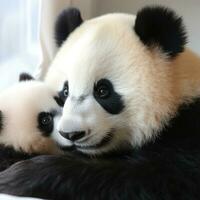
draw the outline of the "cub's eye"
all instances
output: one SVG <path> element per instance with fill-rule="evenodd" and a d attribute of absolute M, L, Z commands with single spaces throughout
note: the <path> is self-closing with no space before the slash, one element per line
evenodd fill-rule
<path fill-rule="evenodd" d="M 96 96 L 103 99 L 108 98 L 110 95 L 110 90 L 108 86 L 106 85 L 102 85 L 104 84 L 97 86 L 95 93 Z"/>
<path fill-rule="evenodd" d="M 53 114 L 51 113 L 45 112 L 41 112 L 40 114 L 39 112 L 38 119 L 38 126 L 39 130 L 44 134 L 42 135 L 49 136 L 50 134 L 53 130 L 54 122 L 53 118 Z"/>
<path fill-rule="evenodd" d="M 45 126 L 46 126 L 52 123 L 53 118 L 51 114 L 48 114 L 44 115 L 41 119 L 41 124 Z"/>

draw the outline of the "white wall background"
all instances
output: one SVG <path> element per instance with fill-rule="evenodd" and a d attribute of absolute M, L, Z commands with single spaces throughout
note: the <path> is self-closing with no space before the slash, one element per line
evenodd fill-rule
<path fill-rule="evenodd" d="M 69 6 L 79 7 L 85 20 L 91 18 L 107 13 L 114 12 L 123 12 L 136 14 L 138 10 L 147 5 L 158 4 L 173 8 L 180 15 L 182 15 L 188 32 L 188 46 L 200 55 L 200 0 L 33 0 L 1 0 L 0 15 L 1 26 L 0 33 L 0 91 L 5 88 L 17 82 L 19 73 L 23 71 L 32 73 L 35 71 L 39 74 L 43 71 L 45 72 L 53 58 L 56 51 L 53 33 L 54 22 L 58 14 L 63 9 Z M 41 63 L 40 43 L 42 48 L 43 61 L 41 66 L 36 70 L 37 66 Z M 42 9 L 40 9 L 40 5 L 42 5 Z M 41 18 L 40 17 L 40 10 L 41 12 Z M 41 19 L 41 23 L 38 20 Z M 41 25 L 41 29 L 38 28 Z"/>
<path fill-rule="evenodd" d="M 139 9 L 146 5 L 156 4 L 163 5 L 170 7 L 174 9 L 178 12 L 179 15 L 182 15 L 188 32 L 189 37 L 188 42 L 188 46 L 198 53 L 200 56 L 200 0 L 93 0 L 91 16 L 96 16 L 107 13 L 112 12 L 126 12 L 136 14 Z M 77 1 L 79 0 L 74 0 Z"/>

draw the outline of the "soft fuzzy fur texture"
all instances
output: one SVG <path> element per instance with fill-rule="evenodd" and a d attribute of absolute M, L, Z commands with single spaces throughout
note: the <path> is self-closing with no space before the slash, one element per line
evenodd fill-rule
<path fill-rule="evenodd" d="M 36 154 L 61 154 L 62 152 L 56 142 L 62 145 L 62 140 L 65 140 L 58 132 L 56 129 L 56 124 L 59 119 L 61 115 L 61 108 L 56 102 L 54 98 L 57 94 L 43 82 L 36 81 L 32 79 L 30 75 L 23 73 L 20 77 L 21 82 L 1 92 L 0 97 L 0 171 L 6 168 L 15 162 L 24 159 L 29 158 Z M 42 123 L 44 119 L 44 124 Z"/>
<path fill-rule="evenodd" d="M 138 147 L 156 137 L 176 114 L 180 106 L 184 103 L 189 103 L 196 97 L 200 95 L 200 58 L 190 51 L 184 48 L 186 40 L 184 26 L 181 19 L 174 12 L 169 9 L 160 7 L 147 7 L 138 12 L 137 16 L 125 14 L 109 14 L 84 22 L 76 28 L 73 32 L 69 34 L 67 40 L 63 43 L 50 68 L 45 81 L 61 94 L 64 83 L 68 82 L 68 95 L 65 99 L 63 114 L 58 126 L 58 130 L 67 134 L 74 132 L 85 131 L 85 136 L 78 140 L 67 142 L 71 145 L 77 147 L 78 150 L 88 154 L 100 154 L 115 149 L 123 148 L 130 145 L 134 147 Z M 95 88 L 101 81 L 105 79 L 109 81 L 114 92 L 110 91 L 110 98 L 106 98 L 98 100 L 95 95 Z M 98 145 L 107 138 L 111 141 L 103 145 Z M 120 104 L 115 105 L 119 101 L 115 101 L 114 96 L 120 99 Z M 116 109 L 117 107 L 120 112 L 108 112 Z M 57 20 L 66 20 L 67 15 Z"/>
<path fill-rule="evenodd" d="M 200 144 L 200 125 L 199 121 L 200 111 L 200 58 L 187 49 L 180 53 L 184 48 L 185 38 L 181 20 L 171 11 L 167 11 L 162 8 L 148 8 L 138 13 L 146 18 L 148 10 L 148 19 L 140 19 L 138 23 L 146 22 L 140 25 L 139 32 L 134 32 L 135 16 L 123 14 L 110 14 L 85 22 L 73 32 L 63 44 L 54 61 L 46 78 L 46 82 L 56 90 L 61 90 L 65 100 L 64 111 L 59 126 L 60 131 L 67 132 L 91 130 L 86 133 L 90 136 L 81 141 L 70 142 L 75 149 L 87 154 L 101 154 L 100 158 L 91 158 L 78 154 L 71 154 L 64 156 L 43 156 L 18 163 L 0 174 L 0 192 L 25 196 L 32 196 L 50 199 L 87 200 L 125 200 L 129 199 L 140 200 L 200 200 Z M 95 93 L 97 84 L 103 80 L 109 80 L 112 90 L 108 90 L 107 86 L 103 85 L 102 95 L 109 91 L 109 95 L 117 94 L 123 107 L 119 112 L 111 113 L 101 102 L 96 100 Z M 153 18 L 152 24 L 158 22 L 171 28 L 170 34 L 166 34 L 167 30 L 156 27 L 159 33 L 149 30 L 149 22 Z M 151 34 L 141 38 L 141 26 L 147 27 Z M 98 145 L 106 138 L 110 139 L 103 147 Z M 122 145 L 131 149 L 125 151 L 120 148 Z M 155 33 L 160 37 L 156 40 Z M 179 40 L 174 43 L 174 37 Z M 159 19 L 158 12 L 162 15 Z M 67 92 L 65 87 L 67 82 Z"/>
<path fill-rule="evenodd" d="M 139 200 L 175 200 L 179 199 L 200 200 L 200 172 L 199 168 L 200 164 L 200 136 L 199 132 L 200 128 L 199 118 L 200 108 L 200 101 L 196 100 L 192 105 L 182 107 L 177 118 L 173 119 L 171 125 L 153 141 L 149 142 L 140 148 L 124 152 L 114 153 L 109 154 L 97 159 L 93 158 L 87 158 L 81 155 L 74 154 L 70 154 L 63 156 L 42 156 L 15 164 L 12 167 L 0 174 L 0 192 L 24 196 L 38 197 L 47 199 L 60 200 L 66 199 L 71 200 L 126 200 L 130 199 Z"/>
<path fill-rule="evenodd" d="M 19 161 L 25 160 L 36 156 L 40 154 L 29 153 L 31 154 L 21 151 L 17 151 L 12 147 L 11 146 L 9 147 L 2 145 L 0 145 L 0 171 L 2 171 L 6 169 L 12 165 L 13 164 Z"/>

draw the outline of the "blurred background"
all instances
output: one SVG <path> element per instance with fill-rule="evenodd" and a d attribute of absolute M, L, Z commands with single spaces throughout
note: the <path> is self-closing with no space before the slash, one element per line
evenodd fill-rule
<path fill-rule="evenodd" d="M 200 0 L 122 0 L 45 0 L 1 0 L 0 13 L 0 20 L 1 24 L 0 35 L 0 91 L 18 81 L 19 72 L 28 72 L 41 79 L 43 78 L 57 50 L 55 46 L 53 30 L 55 19 L 61 10 L 69 6 L 74 6 L 80 8 L 84 19 L 89 19 L 110 12 L 123 12 L 136 14 L 138 10 L 147 5 L 164 5 L 172 8 L 177 11 L 178 14 L 183 16 L 189 37 L 189 41 L 188 46 L 200 55 L 200 25 L 199 21 L 200 17 Z"/>

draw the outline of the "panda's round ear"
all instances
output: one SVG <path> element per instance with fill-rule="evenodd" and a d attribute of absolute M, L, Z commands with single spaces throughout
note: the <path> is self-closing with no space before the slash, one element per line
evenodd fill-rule
<path fill-rule="evenodd" d="M 69 8 L 67 9 L 66 9 L 59 15 L 55 24 L 55 36 L 56 42 L 58 47 L 60 47 L 62 44 L 67 38 L 72 31 L 79 26 L 83 22 L 80 11 L 76 8 Z"/>
<path fill-rule="evenodd" d="M 0 133 L 3 128 L 3 115 L 1 109 L 0 112 Z"/>
<path fill-rule="evenodd" d="M 186 34 L 184 26 L 182 22 L 182 18 L 176 15 L 176 14 L 173 10 L 163 7 L 157 6 L 155 7 L 146 7 L 141 10 L 137 13 L 137 15 L 134 28 L 136 33 L 139 37 L 142 42 L 149 47 L 153 47 L 157 46 L 162 49 L 162 51 L 166 54 L 171 58 L 175 57 L 176 55 L 184 50 L 184 46 L 186 43 Z"/>
<path fill-rule="evenodd" d="M 34 80 L 34 79 L 30 74 L 26 73 L 21 73 L 19 76 L 19 81 L 22 82 L 20 81 L 25 81 Z"/>

